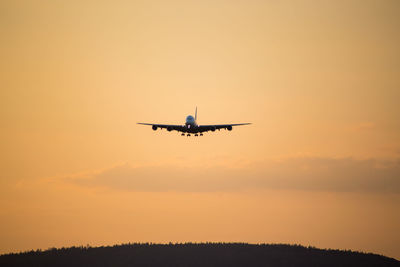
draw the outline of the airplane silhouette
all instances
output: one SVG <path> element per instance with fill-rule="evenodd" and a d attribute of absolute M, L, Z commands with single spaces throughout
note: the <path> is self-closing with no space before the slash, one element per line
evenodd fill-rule
<path fill-rule="evenodd" d="M 163 129 L 164 127 L 168 131 L 172 131 L 174 130 L 183 133 L 180 135 L 184 136 L 187 132 L 187 136 L 191 136 L 192 133 L 195 136 L 199 136 L 197 135 L 203 136 L 203 132 L 207 132 L 210 131 L 214 132 L 217 130 L 224 129 L 230 131 L 234 128 L 232 127 L 235 126 L 248 125 L 252 123 L 227 124 L 205 125 L 197 125 L 197 106 L 195 112 L 195 117 L 189 114 L 186 118 L 186 121 L 184 125 L 175 125 L 163 124 L 141 123 L 137 123 L 143 125 L 151 125 L 154 131 L 158 129 L 158 128 Z"/>

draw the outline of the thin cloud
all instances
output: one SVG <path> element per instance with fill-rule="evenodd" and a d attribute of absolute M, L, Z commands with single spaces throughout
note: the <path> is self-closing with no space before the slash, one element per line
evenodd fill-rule
<path fill-rule="evenodd" d="M 376 124 L 372 122 L 362 122 L 364 123 L 360 123 L 355 125 L 350 129 L 357 132 L 360 131 L 364 131 L 371 130 L 376 128 Z"/>
<path fill-rule="evenodd" d="M 267 189 L 281 189 L 321 191 L 358 192 L 400 193 L 400 161 L 385 161 L 373 159 L 365 160 L 355 160 L 351 158 L 336 159 L 332 158 L 292 158 L 284 160 L 257 163 L 238 168 L 232 168 L 219 166 L 207 168 L 166 166 L 160 167 L 135 167 L 129 164 L 122 164 L 96 173 L 64 177 L 63 180 L 80 186 L 96 188 L 105 188 L 113 190 L 150 192 L 163 192 L 167 191 L 190 192 L 224 192 Z"/>

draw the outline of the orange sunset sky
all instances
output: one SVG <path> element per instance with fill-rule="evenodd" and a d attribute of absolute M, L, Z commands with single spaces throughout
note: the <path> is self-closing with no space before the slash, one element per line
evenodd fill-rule
<path fill-rule="evenodd" d="M 205 241 L 285 243 L 373 252 L 400 259 L 400 0 L 279 1 L 14 1 L 2 0 L 0 7 L 0 254 L 32 249 L 89 244 L 93 246 L 132 242 L 200 242 Z M 183 124 L 186 116 L 193 113 L 197 105 L 199 124 L 253 122 L 250 126 L 235 127 L 232 132 L 207 133 L 202 137 L 181 137 L 177 132 L 155 131 L 136 122 Z"/>

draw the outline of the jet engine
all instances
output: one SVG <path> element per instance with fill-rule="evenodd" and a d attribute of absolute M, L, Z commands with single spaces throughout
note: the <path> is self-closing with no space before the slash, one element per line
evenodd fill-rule
<path fill-rule="evenodd" d="M 157 126 L 153 125 L 152 128 L 155 132 L 157 130 Z"/>
<path fill-rule="evenodd" d="M 228 125 L 230 126 L 227 126 L 227 130 L 230 131 L 232 131 L 232 126 Z"/>
<path fill-rule="evenodd" d="M 167 132 L 168 130 L 169 132 L 173 130 L 174 129 L 170 126 L 168 126 L 167 128 Z"/>
<path fill-rule="evenodd" d="M 212 128 L 211 126 L 211 130 L 213 133 L 216 129 L 216 127 L 214 125 Z"/>

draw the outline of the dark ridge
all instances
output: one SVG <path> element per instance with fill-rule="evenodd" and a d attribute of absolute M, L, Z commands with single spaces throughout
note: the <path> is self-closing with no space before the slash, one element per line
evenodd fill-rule
<path fill-rule="evenodd" d="M 314 247 L 306 247 L 298 245 L 274 244 L 221 243 L 193 243 L 171 244 L 133 243 L 113 246 L 91 247 L 52 248 L 44 251 L 38 250 L 0 255 L 0 266 L 72 266 L 76 267 L 85 266 L 111 266 L 115 267 L 136 266 L 180 266 L 184 267 L 197 266 L 227 266 L 231 267 L 240 266 L 271 266 L 275 267 L 286 266 L 294 266 L 299 267 L 308 266 L 400 266 L 400 262 L 392 258 L 370 253 L 355 252 L 348 250 L 319 249 Z"/>

